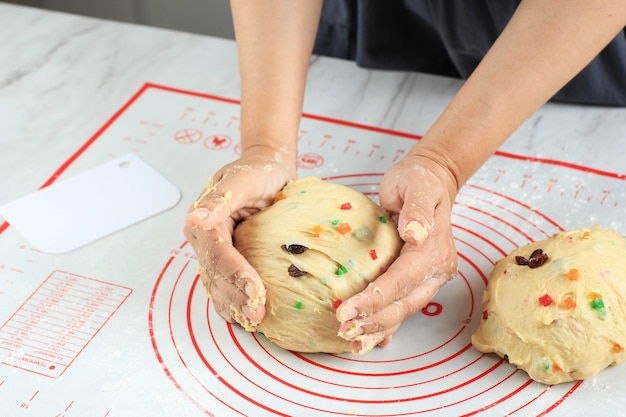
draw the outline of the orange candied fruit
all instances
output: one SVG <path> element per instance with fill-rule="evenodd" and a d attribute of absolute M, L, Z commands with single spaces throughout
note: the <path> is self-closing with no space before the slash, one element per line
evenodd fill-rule
<path fill-rule="evenodd" d="M 352 230 L 351 226 L 347 223 L 341 223 L 337 228 L 338 233 L 344 235 Z"/>
<path fill-rule="evenodd" d="M 563 370 L 558 363 L 554 362 L 556 363 L 553 363 L 552 367 L 555 372 L 561 372 Z"/>
<path fill-rule="evenodd" d="M 602 297 L 599 293 L 595 292 L 591 292 L 588 294 L 588 298 L 591 300 L 597 300 L 602 299 Z"/>
<path fill-rule="evenodd" d="M 568 271 L 567 276 L 570 281 L 574 281 L 578 280 L 580 274 L 578 269 L 573 268 Z"/>
<path fill-rule="evenodd" d="M 279 191 L 276 195 L 274 200 L 274 204 L 275 203 L 286 198 L 283 192 L 281 191 Z"/>
<path fill-rule="evenodd" d="M 613 353 L 617 353 L 615 354 L 621 353 L 624 349 L 620 344 L 616 343 L 615 342 L 612 348 Z"/>
<path fill-rule="evenodd" d="M 323 230 L 322 226 L 318 224 L 319 225 L 314 225 L 312 228 L 313 233 L 315 237 L 319 237 L 320 234 Z"/>
<path fill-rule="evenodd" d="M 574 309 L 576 306 L 576 301 L 570 297 L 568 297 L 564 299 L 563 304 L 564 308 L 568 310 Z"/>
<path fill-rule="evenodd" d="M 581 237 L 584 239 L 588 238 L 590 235 L 589 231 L 584 231 Z"/>

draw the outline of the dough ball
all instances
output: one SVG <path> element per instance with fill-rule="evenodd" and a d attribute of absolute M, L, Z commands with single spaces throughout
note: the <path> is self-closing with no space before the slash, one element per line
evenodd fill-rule
<path fill-rule="evenodd" d="M 365 195 L 344 186 L 329 183 L 313 176 L 292 181 L 278 194 L 273 205 L 253 215 L 237 226 L 234 235 L 234 245 L 259 273 L 266 287 L 266 315 L 260 324 L 246 330 L 262 332 L 269 340 L 286 349 L 302 352 L 317 352 L 338 353 L 351 351 L 351 343 L 338 336 L 339 323 L 336 317 L 336 309 L 342 301 L 361 291 L 387 268 L 399 254 L 402 243 L 394 223 L 383 209 Z"/>
<path fill-rule="evenodd" d="M 608 366 L 622 362 L 626 355 L 626 239 L 617 233 L 597 225 L 589 229 L 569 231 L 515 250 L 496 264 L 483 297 L 482 321 L 472 340 L 473 345 L 482 352 L 494 352 L 528 373 L 532 379 L 547 384 L 554 384 L 591 377 Z"/>

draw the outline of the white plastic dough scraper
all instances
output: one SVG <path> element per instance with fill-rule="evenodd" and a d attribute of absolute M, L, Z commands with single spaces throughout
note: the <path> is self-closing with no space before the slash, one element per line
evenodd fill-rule
<path fill-rule="evenodd" d="M 135 154 L 129 154 L 39 190 L 0 207 L 0 214 L 37 249 L 49 253 L 64 253 L 80 247 L 168 209 L 177 204 L 181 196 L 179 189 Z"/>

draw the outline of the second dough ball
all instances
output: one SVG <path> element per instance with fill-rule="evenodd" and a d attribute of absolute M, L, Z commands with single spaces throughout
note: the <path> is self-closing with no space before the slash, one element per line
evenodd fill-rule
<path fill-rule="evenodd" d="M 342 301 L 361 291 L 382 273 L 398 256 L 402 243 L 395 225 L 384 210 L 364 194 L 344 186 L 326 182 L 313 176 L 289 182 L 277 196 L 274 204 L 250 217 L 236 228 L 234 236 L 235 246 L 259 273 L 266 287 L 266 317 L 254 330 L 262 332 L 269 340 L 286 349 L 302 352 L 338 353 L 351 351 L 351 343 L 338 336 L 339 323 L 335 315 L 336 309 Z"/>
<path fill-rule="evenodd" d="M 626 239 L 614 231 L 596 226 L 589 229 L 571 230 L 515 250 L 496 264 L 483 297 L 482 321 L 472 340 L 473 345 L 482 352 L 494 352 L 528 373 L 532 379 L 549 385 L 591 377 L 608 366 L 622 362 L 626 357 Z"/>

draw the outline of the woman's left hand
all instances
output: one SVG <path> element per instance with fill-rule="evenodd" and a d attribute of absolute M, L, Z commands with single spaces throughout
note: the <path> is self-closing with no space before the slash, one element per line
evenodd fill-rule
<path fill-rule="evenodd" d="M 427 305 L 442 286 L 457 274 L 457 255 L 453 239 L 450 219 L 452 206 L 452 196 L 456 194 L 456 183 L 443 166 L 429 158 L 409 154 L 389 170 L 382 179 L 379 193 L 381 205 L 391 213 L 398 226 L 399 233 L 404 242 L 400 255 L 389 268 L 363 291 L 345 301 L 337 310 L 337 317 L 341 324 L 338 335 L 353 342 L 352 349 L 354 353 L 364 353 L 379 345 L 383 346 L 389 343 L 394 332 L 399 328 L 402 321 L 418 312 Z"/>

